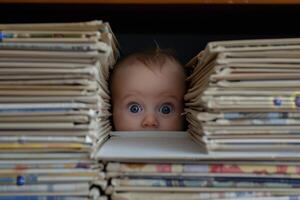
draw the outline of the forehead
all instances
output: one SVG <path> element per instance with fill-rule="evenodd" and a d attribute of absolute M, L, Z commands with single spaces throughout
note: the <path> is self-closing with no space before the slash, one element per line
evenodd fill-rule
<path fill-rule="evenodd" d="M 181 95 L 185 84 L 184 81 L 185 79 L 182 69 L 179 68 L 182 66 L 173 66 L 177 63 L 171 62 L 165 62 L 162 66 L 154 65 L 150 67 L 145 66 L 145 64 L 140 62 L 135 62 L 128 66 L 124 66 L 120 67 L 114 75 L 112 83 L 112 94 L 124 94 L 137 91 L 146 95 L 157 95 L 165 93 L 171 93 L 175 92 Z"/>
<path fill-rule="evenodd" d="M 172 76 L 184 76 L 184 73 L 183 68 L 180 63 L 179 63 L 174 59 L 167 57 L 166 56 L 163 60 L 155 59 L 142 60 L 137 58 L 138 57 L 134 57 L 128 59 L 116 66 L 115 70 L 114 71 L 113 76 L 118 76 L 123 74 L 130 75 L 130 73 L 140 74 L 141 75 L 146 74 L 151 72 L 157 74 L 159 73 L 157 72 L 164 73 L 171 73 Z M 144 70 L 147 69 L 149 70 Z"/>

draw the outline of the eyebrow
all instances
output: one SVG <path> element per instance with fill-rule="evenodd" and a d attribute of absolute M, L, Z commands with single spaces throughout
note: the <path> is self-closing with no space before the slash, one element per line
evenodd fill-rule
<path fill-rule="evenodd" d="M 143 95 L 139 92 L 134 92 L 132 93 L 133 92 L 130 93 L 125 95 L 123 99 L 125 100 L 132 97 L 136 97 L 138 94 L 138 96 L 141 95 L 141 96 Z"/>
<path fill-rule="evenodd" d="M 178 99 L 175 95 L 169 94 L 165 94 L 167 95 L 160 94 L 159 96 L 163 98 L 170 98 L 177 101 L 181 99 Z"/>

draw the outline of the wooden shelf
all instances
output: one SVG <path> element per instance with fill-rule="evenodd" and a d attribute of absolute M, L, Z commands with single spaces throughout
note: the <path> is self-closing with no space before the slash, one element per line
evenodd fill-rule
<path fill-rule="evenodd" d="M 71 4 L 75 3 L 80 4 L 300 4 L 300 0 L 142 0 L 89 0 L 0 0 L 0 3 L 32 3 L 45 4 L 43 3 L 50 4 L 55 4 L 59 3 L 64 4 Z"/>

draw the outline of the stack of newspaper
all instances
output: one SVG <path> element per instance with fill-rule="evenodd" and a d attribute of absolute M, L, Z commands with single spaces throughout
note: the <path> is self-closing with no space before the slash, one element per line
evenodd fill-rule
<path fill-rule="evenodd" d="M 216 161 L 211 163 L 206 161 L 195 164 L 173 163 L 164 164 L 150 163 L 124 163 L 112 162 L 107 165 L 107 176 L 112 178 L 111 185 L 106 192 L 112 193 L 112 200 L 119 200 L 158 199 L 168 200 L 175 199 L 181 200 L 186 199 L 194 200 L 221 199 L 231 200 L 236 199 L 254 199 L 263 200 L 278 199 L 285 200 L 299 199 L 299 189 L 290 187 L 287 180 L 294 181 L 287 175 L 280 174 L 277 170 L 281 167 L 287 167 L 291 171 L 295 171 L 297 166 L 292 167 L 283 165 L 271 166 L 267 164 L 261 165 L 220 161 Z M 275 183 L 274 179 L 280 180 L 280 182 Z M 277 174 L 273 173 L 277 171 Z M 268 176 L 266 173 L 270 173 Z"/>
<path fill-rule="evenodd" d="M 120 132 L 113 132 L 111 138 L 103 145 L 98 154 L 98 158 L 109 162 L 106 167 L 106 177 L 109 181 L 109 185 L 106 190 L 106 194 L 111 196 L 112 200 L 156 199 L 171 200 L 169 199 L 204 200 L 210 199 L 217 200 L 249 199 L 266 200 L 291 200 L 300 198 L 299 185 L 299 162 L 300 156 L 298 152 L 292 152 L 289 154 L 275 154 L 257 152 L 251 153 L 238 152 L 234 153 L 220 152 L 203 153 L 199 145 L 192 140 L 186 132 L 138 132 L 134 133 Z"/>
<path fill-rule="evenodd" d="M 187 119 L 189 123 L 188 134 L 184 132 L 138 132 L 134 133 L 118 132 L 113 132 L 110 139 L 104 144 L 97 154 L 97 158 L 108 162 L 106 169 L 106 178 L 111 181 L 105 192 L 110 195 L 113 200 L 156 199 L 174 200 L 178 199 L 205 200 L 210 199 L 231 200 L 235 199 L 254 200 L 285 200 L 300 199 L 299 142 L 300 129 L 299 120 L 300 94 L 297 90 L 300 76 L 300 39 L 274 39 L 270 40 L 258 40 L 213 42 L 208 44 L 207 48 L 187 65 L 193 70 L 193 74 L 188 78 L 190 87 L 186 96 L 186 105 Z"/>
<path fill-rule="evenodd" d="M 204 145 L 208 151 L 233 151 L 285 152 L 292 151 L 296 152 L 300 150 L 300 93 L 299 89 L 300 79 L 300 39 L 271 39 L 267 40 L 256 40 L 213 42 L 208 44 L 206 49 L 198 55 L 196 59 L 191 61 L 190 66 L 195 66 L 193 74 L 189 77 L 190 87 L 185 97 L 187 102 L 187 119 L 190 123 L 189 132 L 196 141 Z"/>
<path fill-rule="evenodd" d="M 299 173 L 296 169 L 300 166 L 298 154 L 300 147 L 300 95 L 299 91 L 300 77 L 300 39 L 268 39 L 266 40 L 250 40 L 215 42 L 209 43 L 205 49 L 186 66 L 194 68 L 193 74 L 189 78 L 190 87 L 185 97 L 186 101 L 187 120 L 189 121 L 189 132 L 193 139 L 198 143 L 212 156 L 220 154 L 235 155 L 240 154 L 240 159 L 244 161 L 231 167 L 232 173 L 243 173 L 245 169 L 248 172 L 242 176 L 229 178 L 234 183 L 230 187 L 235 188 L 244 187 L 260 189 L 265 191 L 272 192 L 272 199 L 277 195 L 281 196 L 288 195 L 299 195 Z M 293 197 L 279 197 L 283 199 L 288 199 Z"/>
<path fill-rule="evenodd" d="M 0 25 L 0 152 L 0 199 L 76 199 L 80 200 L 101 197 L 101 188 L 105 189 L 107 183 L 104 179 L 103 166 L 92 158 L 98 147 L 107 137 L 110 130 L 109 117 L 109 99 L 107 83 L 109 67 L 113 65 L 117 56 L 116 43 L 108 24 L 100 21 L 78 23 L 19 24 Z"/>

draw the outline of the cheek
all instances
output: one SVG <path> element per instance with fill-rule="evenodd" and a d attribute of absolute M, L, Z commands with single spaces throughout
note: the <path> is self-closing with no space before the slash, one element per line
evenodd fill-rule
<path fill-rule="evenodd" d="M 114 112 L 113 115 L 113 120 L 114 126 L 116 131 L 135 131 L 139 129 L 139 120 L 136 118 L 132 118 L 134 117 L 130 116 L 123 112 Z"/>
<path fill-rule="evenodd" d="M 159 130 L 162 131 L 183 131 L 184 118 L 181 116 L 176 117 L 167 119 L 161 119 L 160 121 L 160 125 Z"/>

